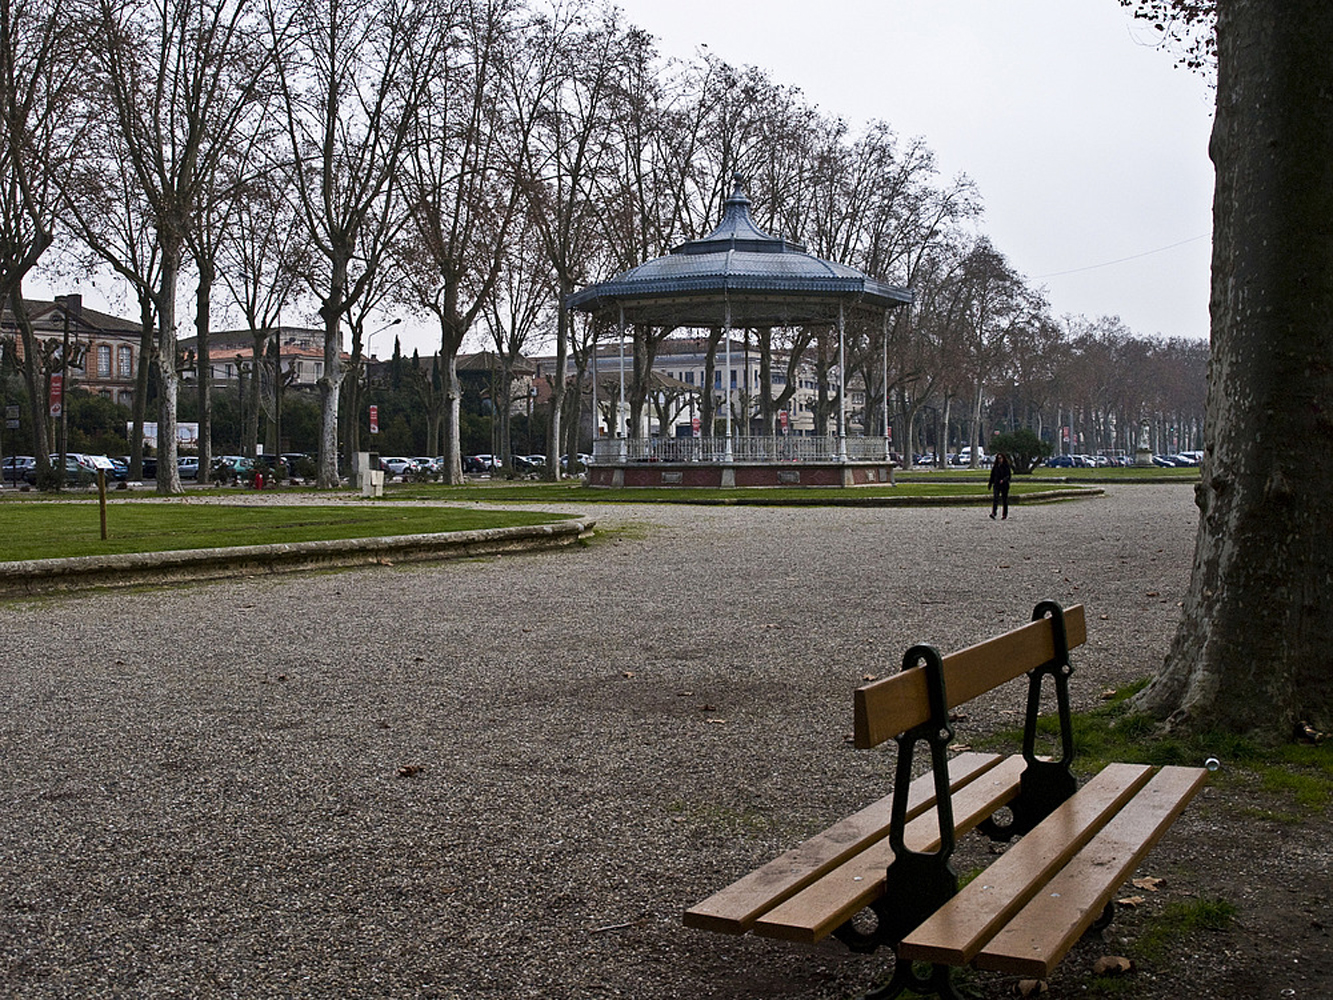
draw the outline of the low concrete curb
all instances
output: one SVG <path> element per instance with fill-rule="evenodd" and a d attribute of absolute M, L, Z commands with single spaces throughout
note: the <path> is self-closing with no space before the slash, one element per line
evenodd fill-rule
<path fill-rule="evenodd" d="M 545 524 L 455 532 L 115 555 L 19 561 L 0 564 L 0 599 L 102 587 L 127 587 L 377 564 L 467 558 L 557 548 L 590 536 L 595 522 L 588 518 Z"/>
<path fill-rule="evenodd" d="M 834 507 L 898 507 L 983 506 L 992 502 L 991 492 L 959 495 L 925 496 L 860 496 L 853 489 L 813 488 L 809 498 L 784 496 L 780 499 L 767 498 L 763 490 L 756 490 L 753 496 L 708 498 L 694 496 L 675 500 L 658 492 L 652 503 L 706 506 L 811 506 Z M 1099 487 L 1078 487 L 1010 495 L 1010 506 L 1092 498 L 1105 495 L 1105 490 Z"/>

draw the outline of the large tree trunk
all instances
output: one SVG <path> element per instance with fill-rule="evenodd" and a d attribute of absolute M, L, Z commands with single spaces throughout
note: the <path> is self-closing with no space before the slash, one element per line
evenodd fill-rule
<path fill-rule="evenodd" d="M 158 435 L 158 454 L 156 488 L 160 495 L 183 493 L 177 462 L 177 408 L 179 379 L 176 367 L 177 341 L 175 325 L 175 303 L 181 255 L 180 241 L 164 240 L 160 293 L 157 298 L 158 336 L 155 359 L 159 380 Z"/>
<path fill-rule="evenodd" d="M 1327 589 L 1333 573 L 1333 450 L 1333 234 L 1333 100 L 1333 7 L 1324 0 L 1218 0 L 1219 78 L 1211 153 L 1216 169 L 1212 300 L 1212 341 L 1203 468 L 1195 496 L 1201 510 L 1192 579 L 1179 628 L 1162 673 L 1140 697 L 1142 706 L 1191 728 L 1255 733 L 1277 739 L 1289 737 L 1296 722 L 1333 729 L 1333 605 Z"/>
<path fill-rule="evenodd" d="M 199 467 L 198 478 L 202 484 L 211 480 L 212 446 L 211 436 L 212 428 L 211 365 L 209 355 L 210 312 L 213 271 L 211 264 L 206 263 L 199 266 L 199 276 L 196 294 L 196 338 L 199 435 L 198 442 Z M 240 367 L 238 363 L 238 386 L 241 385 Z M 258 380 L 258 370 L 253 373 L 254 380 Z"/>
<path fill-rule="evenodd" d="M 49 463 L 50 441 L 47 429 L 48 405 L 37 343 L 23 298 L 21 279 L 15 286 L 10 298 L 10 307 L 20 335 L 24 356 L 23 373 L 28 394 L 29 418 L 32 429 L 32 444 L 40 482 L 44 483 L 49 473 Z"/>
<path fill-rule="evenodd" d="M 551 380 L 550 415 L 547 433 L 547 464 L 543 472 L 543 478 L 553 481 L 561 479 L 559 456 L 563 442 L 562 431 L 562 415 L 566 386 L 571 318 L 565 304 L 568 297 L 574 290 L 573 282 L 562 276 L 560 284 L 560 297 L 558 309 L 556 355 L 555 369 Z"/>
<path fill-rule="evenodd" d="M 132 480 L 139 481 L 143 478 L 144 426 L 146 419 L 154 340 L 153 309 L 151 298 L 139 293 L 141 335 L 137 361 L 135 389 L 132 404 L 132 422 L 130 442 L 131 459 L 129 475 Z"/>

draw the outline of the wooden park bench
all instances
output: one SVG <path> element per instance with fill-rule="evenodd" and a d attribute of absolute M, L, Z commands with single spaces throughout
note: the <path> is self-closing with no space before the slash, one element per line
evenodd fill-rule
<path fill-rule="evenodd" d="M 867 997 L 888 1000 L 906 989 L 956 999 L 950 967 L 965 965 L 1044 980 L 1087 929 L 1109 922 L 1114 895 L 1205 782 L 1205 768 L 1110 764 L 1079 789 L 1070 767 L 1074 756 L 1069 704 L 1070 649 L 1087 641 L 1083 606 L 1037 605 L 1030 624 L 944 657 L 931 646 L 908 649 L 901 672 L 855 690 L 855 746 L 866 749 L 895 738 L 898 745 L 894 791 L 689 909 L 683 918 L 687 927 L 815 943 L 833 934 L 858 953 L 888 945 L 896 955 L 893 978 Z M 1023 754 L 1008 757 L 968 752 L 949 757 L 951 710 L 1023 674 L 1029 676 Z M 996 840 L 1020 838 L 961 891 L 949 862 L 957 837 L 974 828 Z M 1060 760 L 1036 755 L 1037 720 L 1046 679 L 1053 683 L 1060 723 Z M 912 779 L 914 750 L 925 742 L 931 768 Z"/>

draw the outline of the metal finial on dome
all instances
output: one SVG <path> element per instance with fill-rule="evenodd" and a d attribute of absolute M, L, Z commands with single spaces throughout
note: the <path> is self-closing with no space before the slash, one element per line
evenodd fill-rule
<path fill-rule="evenodd" d="M 734 186 L 733 191 L 729 197 L 724 201 L 724 206 L 739 205 L 750 205 L 751 203 L 745 191 L 745 185 L 746 179 L 744 174 L 737 170 L 732 175 Z"/>

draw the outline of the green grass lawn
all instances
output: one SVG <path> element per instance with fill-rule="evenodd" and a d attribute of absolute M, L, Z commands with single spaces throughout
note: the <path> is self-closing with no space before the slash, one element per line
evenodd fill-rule
<path fill-rule="evenodd" d="M 561 520 L 566 516 L 531 512 L 480 510 L 376 504 L 345 504 L 325 506 L 231 506 L 212 504 L 172 504 L 114 501 L 107 503 L 108 541 L 101 540 L 98 506 L 94 503 L 39 502 L 0 502 L 0 561 L 178 550 L 306 541 L 433 533 L 545 523 Z"/>

